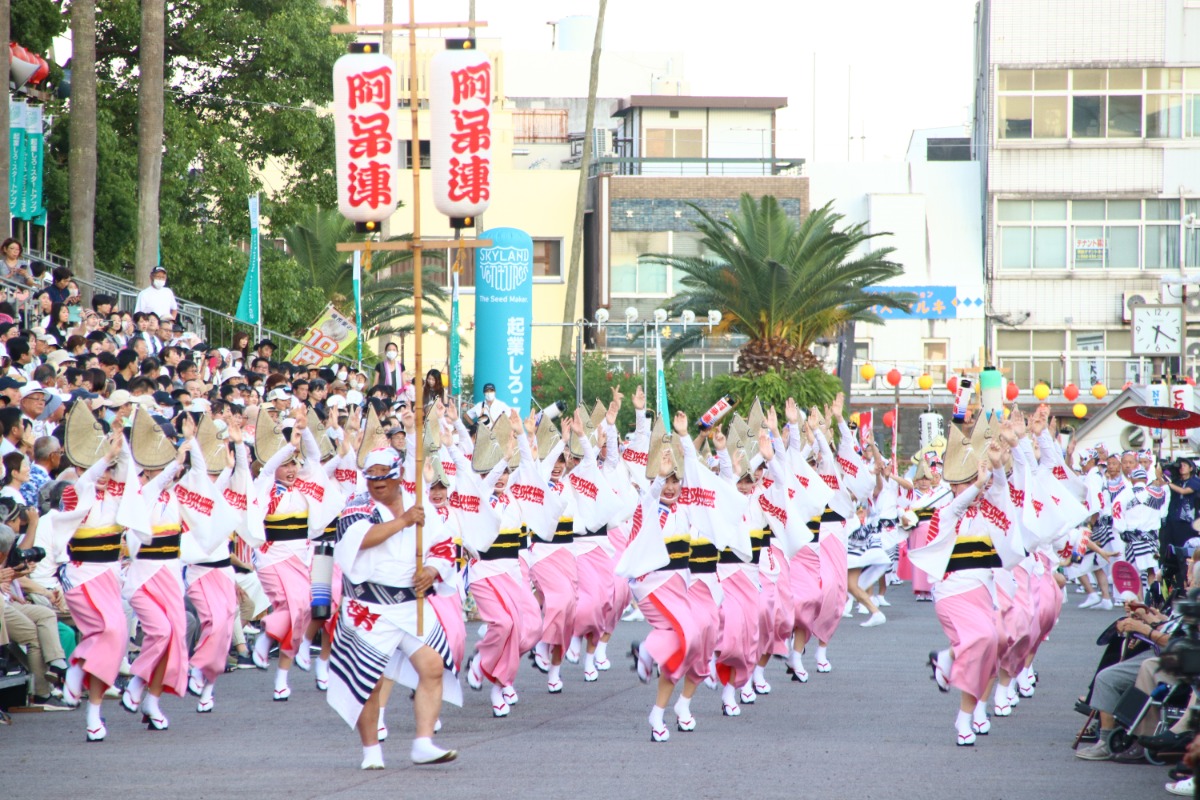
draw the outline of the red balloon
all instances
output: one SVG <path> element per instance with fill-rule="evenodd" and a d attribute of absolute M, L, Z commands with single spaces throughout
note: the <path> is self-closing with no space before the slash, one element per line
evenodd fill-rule
<path fill-rule="evenodd" d="M 1128 390 L 1132 385 L 1132 381 L 1128 381 L 1123 384 L 1122 389 L 1124 390 Z"/>
<path fill-rule="evenodd" d="M 887 373 L 886 378 L 889 385 L 893 387 L 898 387 L 902 379 L 901 374 L 898 369 L 893 368 Z"/>
<path fill-rule="evenodd" d="M 894 423 L 894 411 L 888 411 L 884 413 L 882 419 L 883 423 L 886 428 L 891 428 Z"/>
<path fill-rule="evenodd" d="M 956 394 L 958 386 L 958 380 L 957 376 L 952 375 L 948 380 L 946 385 L 947 390 L 952 394 Z"/>
<path fill-rule="evenodd" d="M 1007 385 L 1006 390 L 1006 397 L 1009 402 L 1014 402 L 1018 397 L 1020 389 L 1015 382 L 1010 381 Z"/>
<path fill-rule="evenodd" d="M 1079 389 L 1074 383 L 1067 383 L 1063 390 L 1063 395 L 1066 400 L 1073 402 L 1079 397 Z"/>

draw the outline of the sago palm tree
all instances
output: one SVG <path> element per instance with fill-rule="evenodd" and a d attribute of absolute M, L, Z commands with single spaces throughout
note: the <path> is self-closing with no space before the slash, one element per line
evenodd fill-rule
<path fill-rule="evenodd" d="M 843 217 L 827 206 L 814 210 L 800 223 L 788 216 L 773 196 L 766 196 L 757 201 L 747 193 L 741 196 L 738 211 L 722 221 L 691 203 L 701 218 L 694 226 L 702 235 L 700 256 L 651 255 L 644 258 L 651 263 L 664 264 L 683 273 L 680 292 L 668 304 L 673 316 L 687 309 L 719 309 L 724 315 L 712 334 L 736 333 L 750 338 L 739 352 L 738 373 L 759 375 L 773 366 L 777 371 L 813 368 L 820 364 L 809 348 L 821 337 L 830 335 L 847 322 L 881 322 L 873 307 L 883 306 L 906 311 L 914 299 L 911 295 L 875 293 L 867 290 L 904 273 L 903 266 L 889 259 L 894 247 L 869 248 L 870 240 L 886 234 L 866 234 L 864 223 L 837 228 Z M 673 339 L 663 354 L 668 358 L 709 333 L 708 328 L 691 328 L 683 336 Z"/>

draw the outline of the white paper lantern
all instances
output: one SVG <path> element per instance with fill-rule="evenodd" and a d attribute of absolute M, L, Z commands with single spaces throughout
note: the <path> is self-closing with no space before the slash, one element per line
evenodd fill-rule
<path fill-rule="evenodd" d="M 392 59 L 379 53 L 348 53 L 336 61 L 333 69 L 338 206 L 343 216 L 355 222 L 380 222 L 391 216 L 398 206 L 397 79 L 396 65 Z"/>
<path fill-rule="evenodd" d="M 493 67 L 487 55 L 474 49 L 472 40 L 458 43 L 467 49 L 446 49 L 435 54 L 429 64 L 430 144 L 430 166 L 434 204 L 440 213 L 453 218 L 476 217 L 488 208 L 490 197 L 491 149 L 492 129 L 490 117 L 493 91 Z"/>

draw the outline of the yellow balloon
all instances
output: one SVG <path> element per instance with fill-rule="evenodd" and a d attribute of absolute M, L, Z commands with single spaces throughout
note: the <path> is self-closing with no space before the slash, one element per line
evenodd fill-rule
<path fill-rule="evenodd" d="M 448 372 L 443 372 L 441 375 L 441 382 L 444 388 L 449 385 L 449 376 Z"/>
<path fill-rule="evenodd" d="M 1107 387 L 1102 383 L 1097 383 L 1092 387 L 1091 392 L 1096 399 L 1103 399 L 1108 393 Z"/>
<path fill-rule="evenodd" d="M 1050 387 L 1044 383 L 1039 383 L 1034 387 L 1033 392 L 1034 395 L 1037 400 L 1042 401 L 1046 400 L 1050 393 Z"/>
<path fill-rule="evenodd" d="M 1003 413 L 1004 419 L 1008 419 L 1011 413 L 1011 408 L 1007 406 L 1003 408 Z"/>
<path fill-rule="evenodd" d="M 927 374 L 923 374 L 918 377 L 917 383 L 919 388 L 923 391 L 928 391 L 933 386 L 933 380 L 931 376 Z"/>
<path fill-rule="evenodd" d="M 1072 412 L 1075 417 L 1081 419 L 1087 415 L 1087 406 L 1082 403 L 1077 403 L 1072 407 Z"/>
<path fill-rule="evenodd" d="M 865 363 L 860 368 L 860 375 L 864 381 L 869 382 L 875 377 L 876 371 L 873 365 L 869 363 Z"/>

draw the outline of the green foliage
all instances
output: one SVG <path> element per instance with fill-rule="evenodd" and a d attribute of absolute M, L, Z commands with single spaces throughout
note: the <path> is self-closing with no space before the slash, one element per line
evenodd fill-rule
<path fill-rule="evenodd" d="M 10 0 L 10 32 L 12 40 L 29 50 L 43 56 L 48 62 L 53 63 L 50 54 L 53 39 L 64 32 L 68 25 L 68 16 L 60 10 L 59 5 L 51 0 Z"/>
<path fill-rule="evenodd" d="M 830 334 L 848 320 L 878 322 L 880 318 L 870 310 L 874 306 L 906 308 L 912 297 L 870 293 L 869 288 L 905 273 L 902 265 L 888 259 L 894 248 L 869 249 L 873 239 L 886 234 L 870 234 L 863 223 L 838 228 L 844 217 L 834 212 L 830 204 L 812 211 L 801 223 L 791 218 L 771 195 L 756 200 L 748 194 L 741 195 L 739 212 L 719 220 L 692 203 L 701 218 L 694 226 L 702 235 L 700 256 L 646 255 L 647 261 L 669 265 L 683 274 L 681 291 L 672 299 L 669 311 L 674 315 L 686 309 L 721 309 L 725 318 L 711 333 L 740 333 L 749 337 L 752 345 L 763 341 L 786 346 L 786 352 L 765 354 L 783 364 L 804 354 L 818 338 Z M 699 326 L 667 347 L 672 355 L 709 332 Z"/>
<path fill-rule="evenodd" d="M 162 262 L 172 268 L 172 282 L 179 295 L 232 314 L 246 269 L 246 257 L 237 244 L 249 237 L 247 195 L 263 191 L 263 216 L 275 231 L 297 222 L 315 206 L 332 207 L 335 203 L 333 120 L 317 111 L 332 100 L 331 65 L 345 51 L 346 37 L 330 36 L 329 25 L 344 20 L 344 11 L 316 0 L 206 0 L 200 3 L 168 3 L 165 44 L 167 94 L 164 119 L 165 138 L 160 201 Z M 140 30 L 140 3 L 135 0 L 110 0 L 97 17 L 98 155 L 95 260 L 99 269 L 131 276 L 136 233 L 137 193 L 137 65 Z M 296 275 L 284 257 L 263 246 L 265 323 L 287 333 L 310 323 L 323 305 L 325 293 L 306 276 Z M 69 252 L 69 199 L 66 177 L 69 109 L 58 108 L 47 157 L 46 191 L 53 251 Z"/>
<path fill-rule="evenodd" d="M 734 397 L 742 414 L 747 415 L 755 396 L 761 400 L 765 408 L 774 404 L 781 413 L 788 398 L 793 397 L 803 409 L 830 404 L 842 389 L 839 379 L 819 369 L 777 374 L 773 369 L 760 376 L 721 375 L 710 379 L 695 378 L 682 380 L 672 365 L 666 367 L 669 411 L 673 414 L 683 410 L 693 428 L 700 416 L 726 394 Z M 634 412 L 631 400 L 635 390 L 642 385 L 644 375 L 612 368 L 603 355 L 592 353 L 584 356 L 583 399 L 589 411 L 598 399 L 608 404 L 612 397 L 612 388 L 617 386 L 625 397 L 617 424 L 618 430 L 624 433 L 634 429 Z M 532 363 L 532 393 L 538 407 L 562 400 L 569 411 L 575 407 L 575 361 L 549 358 Z M 647 409 L 655 410 L 653 374 L 647 380 Z"/>

